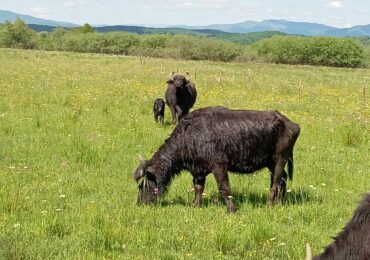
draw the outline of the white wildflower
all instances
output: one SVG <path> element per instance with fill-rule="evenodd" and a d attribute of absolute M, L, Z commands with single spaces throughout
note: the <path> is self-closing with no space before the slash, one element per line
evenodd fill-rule
<path fill-rule="evenodd" d="M 14 228 L 19 228 L 20 227 L 20 223 L 16 223 L 14 224 L 13 225 Z"/>

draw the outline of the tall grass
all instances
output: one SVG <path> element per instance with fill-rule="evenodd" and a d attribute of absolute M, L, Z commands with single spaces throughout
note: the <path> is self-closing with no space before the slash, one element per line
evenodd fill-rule
<path fill-rule="evenodd" d="M 21 259 L 52 259 L 101 258 L 140 259 L 226 258 L 235 259 L 303 259 L 305 252 L 305 243 L 310 242 L 315 254 L 323 248 L 348 220 L 362 195 L 370 189 L 368 180 L 370 147 L 369 142 L 370 119 L 369 98 L 363 96 L 363 88 L 368 88 L 370 72 L 364 69 L 337 69 L 320 67 L 249 64 L 237 64 L 149 59 L 142 62 L 139 58 L 51 52 L 23 51 L 0 49 L 0 105 L 0 258 Z M 212 175 L 208 177 L 202 208 L 196 209 L 190 206 L 193 194 L 189 192 L 193 181 L 187 172 L 174 180 L 167 195 L 158 206 L 139 206 L 135 204 L 137 189 L 131 173 L 138 165 L 138 153 L 148 159 L 174 128 L 170 125 L 161 126 L 153 122 L 151 108 L 156 97 L 164 95 L 166 76 L 178 67 L 179 72 L 197 72 L 195 81 L 199 95 L 195 108 L 217 105 L 247 109 L 277 109 L 301 126 L 302 131 L 295 148 L 295 174 L 293 182 L 288 183 L 289 191 L 284 204 L 270 208 L 266 206 L 269 184 L 269 173 L 265 170 L 249 176 L 231 175 L 231 187 L 239 210 L 234 214 L 227 214 Z M 168 108 L 165 116 L 168 123 L 170 118 Z"/>

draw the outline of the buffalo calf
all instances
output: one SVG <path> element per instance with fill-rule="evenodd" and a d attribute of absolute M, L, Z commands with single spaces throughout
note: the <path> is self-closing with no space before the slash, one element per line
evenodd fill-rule
<path fill-rule="evenodd" d="M 161 98 L 157 98 L 154 103 L 153 108 L 154 119 L 157 123 L 158 121 L 159 120 L 163 125 L 164 121 L 165 103 L 165 101 Z"/>

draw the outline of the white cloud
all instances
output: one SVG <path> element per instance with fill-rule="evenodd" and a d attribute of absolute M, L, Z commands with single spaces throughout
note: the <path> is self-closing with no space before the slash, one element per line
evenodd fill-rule
<path fill-rule="evenodd" d="M 225 4 L 230 4 L 230 2 L 234 2 L 238 0 L 187 0 L 183 1 L 175 0 L 137 0 L 140 4 L 140 8 L 146 10 L 150 8 L 154 10 L 179 10 L 183 8 L 187 10 L 193 10 L 200 11 L 207 10 L 205 11 L 212 10 L 220 10 L 222 9 L 229 10 L 231 7 Z M 237 5 L 241 8 L 241 2 Z M 147 8 L 143 8 L 144 4 Z"/>
<path fill-rule="evenodd" d="M 31 8 L 30 11 L 31 15 L 35 16 L 36 17 L 46 19 L 50 19 L 51 17 L 50 10 L 48 8 L 42 7 L 33 7 L 35 8 Z"/>
<path fill-rule="evenodd" d="M 225 0 L 200 0 L 201 5 L 205 8 L 208 8 L 219 9 L 223 7 L 225 3 Z"/>
<path fill-rule="evenodd" d="M 353 24 L 349 23 L 345 23 L 343 26 L 343 28 L 349 28 L 353 26 Z"/>
<path fill-rule="evenodd" d="M 151 8 L 151 7 L 147 5 L 144 5 L 139 7 L 142 9 L 145 10 L 150 10 Z"/>
<path fill-rule="evenodd" d="M 83 1 L 81 0 L 72 1 L 74 0 L 70 1 L 67 1 L 62 4 L 66 7 L 67 7 L 71 8 L 79 6 L 83 4 Z"/>
<path fill-rule="evenodd" d="M 330 0 L 328 4 L 327 5 L 328 7 L 333 8 L 341 8 L 343 6 L 342 1 L 338 0 Z"/>
<path fill-rule="evenodd" d="M 216 9 L 220 9 L 224 7 L 226 1 L 224 0 L 201 0 L 197 1 L 193 1 L 193 2 L 188 1 L 183 3 L 183 7 L 190 9 L 197 9 L 197 10 L 201 9 L 205 10 Z"/>
<path fill-rule="evenodd" d="M 191 2 L 186 2 L 182 5 L 187 8 L 191 8 L 193 5 L 193 3 Z"/>

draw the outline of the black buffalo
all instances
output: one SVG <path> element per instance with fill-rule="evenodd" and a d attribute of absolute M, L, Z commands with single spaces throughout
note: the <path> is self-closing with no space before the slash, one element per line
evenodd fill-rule
<path fill-rule="evenodd" d="M 134 175 L 139 187 L 138 203 L 148 203 L 153 202 L 166 191 L 173 177 L 184 169 L 192 173 L 195 192 L 194 205 L 199 207 L 207 175 L 212 172 L 217 182 L 219 191 L 226 203 L 229 212 L 235 212 L 235 206 L 232 199 L 228 175 L 228 171 L 243 173 L 252 173 L 266 166 L 271 172 L 271 193 L 268 203 L 273 204 L 277 198 L 281 199 L 285 194 L 287 177 L 292 179 L 293 171 L 293 148 L 300 131 L 300 127 L 278 112 L 274 111 L 232 110 L 222 107 L 210 107 L 197 110 L 185 116 L 179 123 L 170 136 L 149 161 L 142 160 Z M 288 174 L 284 169 L 288 163 Z"/>
<path fill-rule="evenodd" d="M 159 120 L 163 125 L 164 121 L 165 105 L 165 101 L 161 98 L 157 98 L 154 103 L 153 108 L 154 119 L 157 123 L 158 121 Z"/>
<path fill-rule="evenodd" d="M 194 83 L 192 82 L 188 73 L 186 73 L 186 77 L 182 75 L 175 75 L 173 71 L 168 81 L 167 82 L 168 86 L 165 95 L 166 102 L 170 109 L 172 116 L 172 123 L 174 124 L 178 121 L 185 115 L 189 113 L 189 111 L 193 106 L 196 100 L 197 94 L 196 88 Z"/>
<path fill-rule="evenodd" d="M 313 258 L 316 260 L 345 260 L 349 259 L 364 260 L 370 260 L 370 194 L 368 194 L 363 200 L 357 209 L 356 209 L 352 218 L 347 224 L 344 228 L 334 239 L 333 243 L 326 247 L 323 253 Z M 305 259 L 310 259 L 310 256 Z M 311 255 L 310 251 L 308 254 Z"/>

